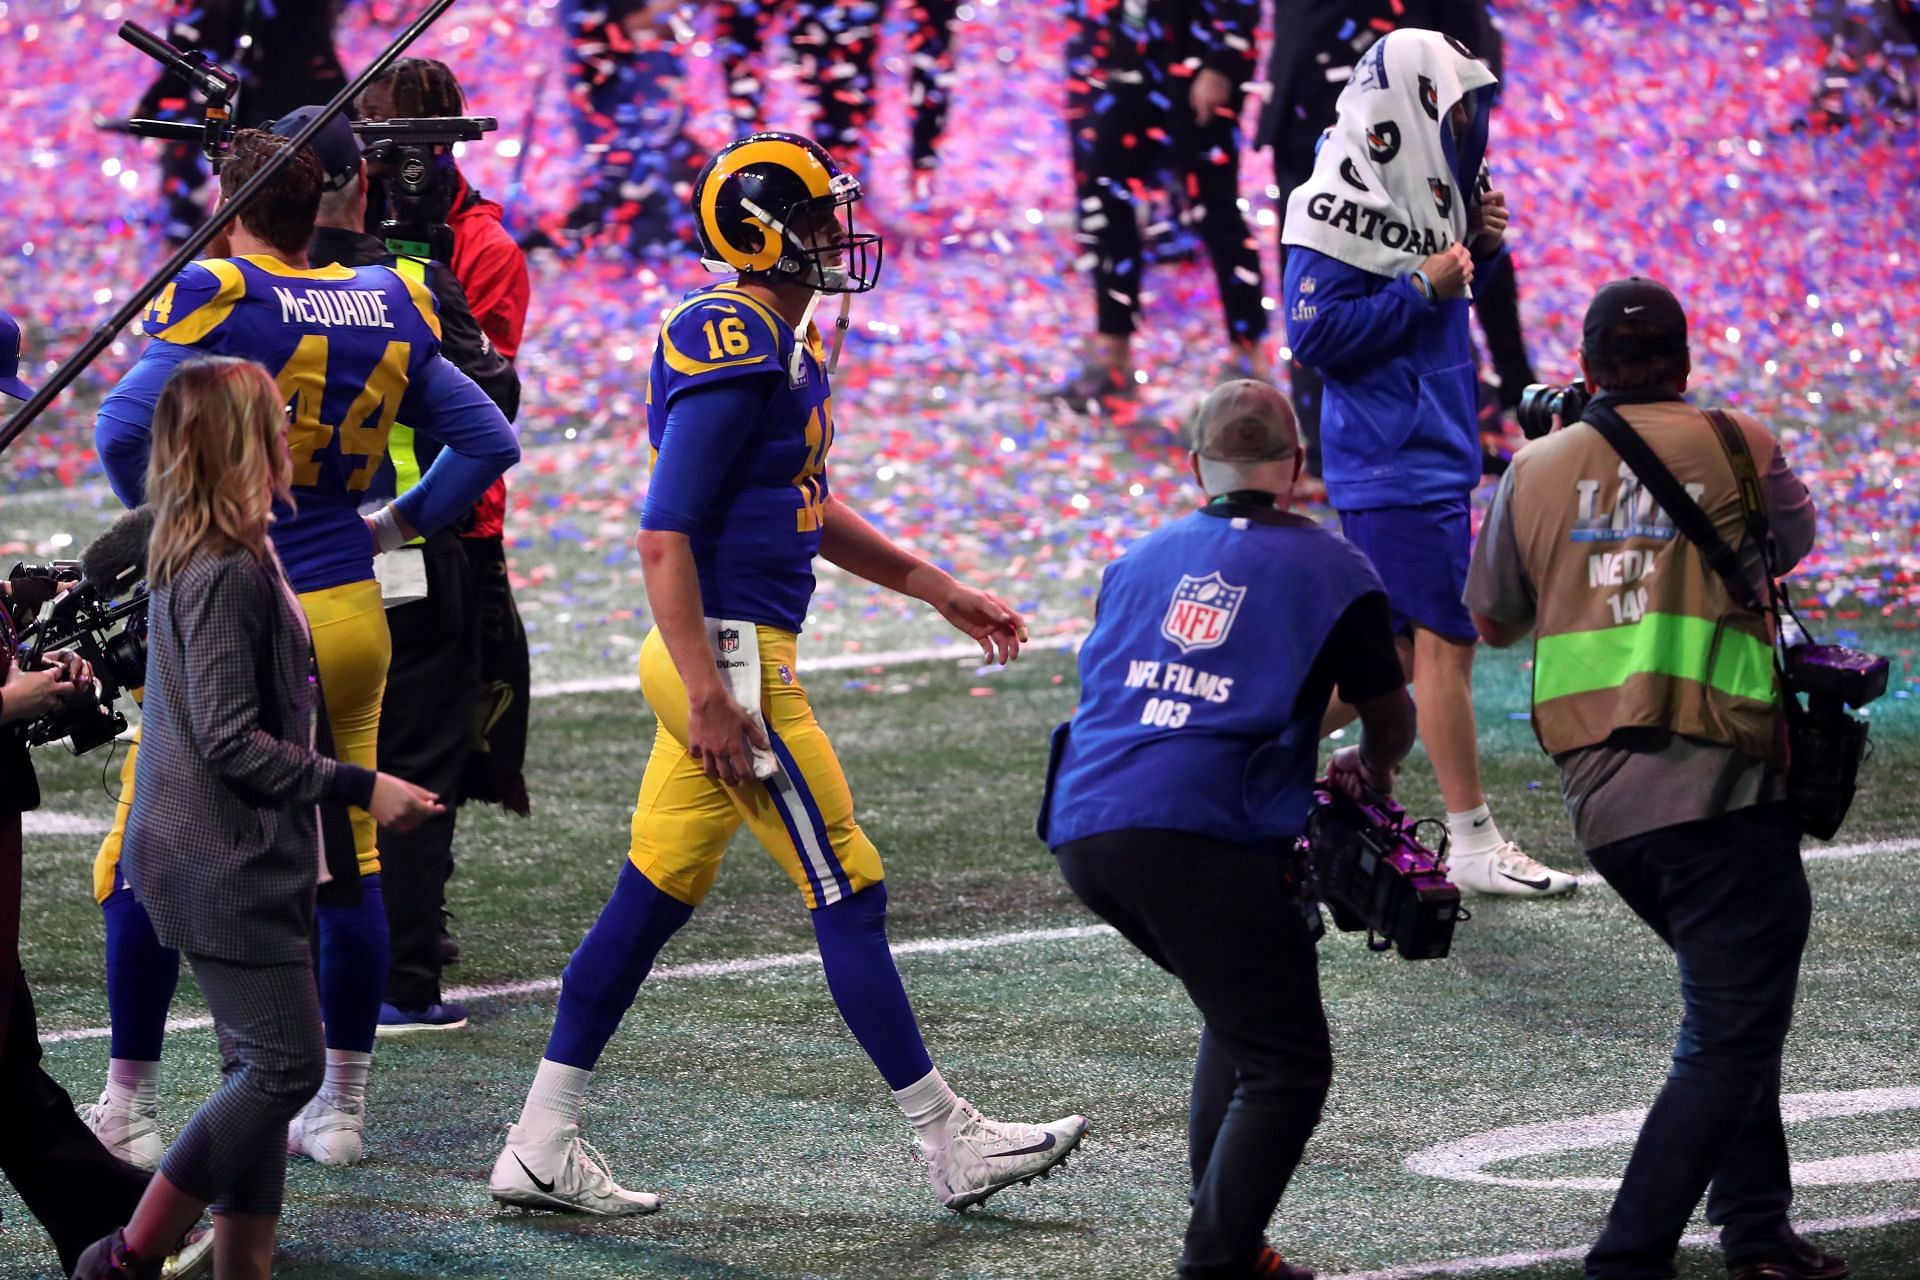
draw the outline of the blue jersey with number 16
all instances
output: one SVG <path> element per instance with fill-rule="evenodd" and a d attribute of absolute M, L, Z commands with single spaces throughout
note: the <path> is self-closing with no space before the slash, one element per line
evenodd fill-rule
<path fill-rule="evenodd" d="M 116 495 L 133 506 L 143 495 L 153 407 L 171 369 L 198 354 L 214 354 L 254 360 L 272 373 L 289 402 L 294 511 L 278 511 L 271 538 L 296 590 L 304 593 L 372 578 L 372 540 L 358 512 L 385 469 L 390 429 L 398 419 L 447 446 L 425 480 L 394 505 L 421 533 L 442 526 L 463 511 L 519 456 L 517 442 L 500 412 L 471 381 L 441 357 L 438 316 L 427 288 L 383 266 L 295 268 L 263 255 L 191 263 L 151 302 L 143 326 L 155 339 L 100 409 L 95 440 Z"/>
<path fill-rule="evenodd" d="M 816 330 L 801 335 L 764 304 L 731 285 L 691 293 L 665 320 L 653 359 L 647 398 L 649 437 L 655 458 L 641 527 L 686 534 L 695 562 L 706 615 L 754 622 L 797 633 L 803 626 L 814 588 L 813 560 L 819 549 L 829 494 L 826 460 L 834 432 L 830 390 Z"/>

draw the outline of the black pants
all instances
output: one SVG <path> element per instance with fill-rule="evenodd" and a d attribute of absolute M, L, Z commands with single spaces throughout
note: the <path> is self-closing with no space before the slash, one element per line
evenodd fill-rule
<path fill-rule="evenodd" d="M 882 0 L 793 0 L 794 19 L 787 39 L 804 83 L 812 87 L 816 99 L 818 140 L 844 165 L 852 162 L 861 148 L 874 104 L 874 63 L 884 16 Z M 912 113 L 912 163 L 915 170 L 931 170 L 937 166 L 937 148 L 945 128 L 954 65 L 953 38 L 959 0 L 910 0 L 904 9 L 912 24 L 905 44 L 909 62 L 908 103 Z M 766 30 L 783 0 L 761 0 L 752 4 L 734 2 L 721 10 L 717 31 L 731 112 L 744 132 L 759 128 L 764 102 L 765 79 L 748 65 L 763 56 Z"/>
<path fill-rule="evenodd" d="M 1205 1021 L 1195 1068 L 1189 1135 L 1193 1209 L 1179 1270 L 1182 1280 L 1249 1277 L 1268 1224 L 1319 1120 L 1332 1072 L 1330 1040 L 1318 985 L 1317 955 L 1274 851 L 1242 847 L 1182 832 L 1129 829 L 1070 843 L 1055 849 L 1063 874 L 1078 897 L 1157 964 L 1178 977 Z"/>
<path fill-rule="evenodd" d="M 462 778 L 472 741 L 472 715 L 477 696 L 477 627 L 471 569 L 458 536 L 444 531 L 426 540 L 425 549 L 429 597 L 387 610 L 393 650 L 382 707 L 378 752 L 381 769 L 439 793 L 447 809 L 406 833 L 383 828 L 379 832 L 383 892 L 392 947 L 385 1002 L 404 1010 L 418 1010 L 440 1001 L 442 969 L 440 941 Z"/>
<path fill-rule="evenodd" d="M 1782 1048 L 1788 1031 L 1812 909 L 1796 828 L 1781 806 L 1767 805 L 1659 830 L 1588 851 L 1591 864 L 1676 954 L 1685 1009 L 1670 1073 L 1641 1130 L 1602 1235 L 1586 1258 L 1587 1280 L 1671 1280 L 1679 1239 L 1703 1193 L 1729 1263 L 1780 1257 L 1790 1234 L 1791 1183 L 1779 1102 Z"/>
<path fill-rule="evenodd" d="M 1144 267 L 1135 196 L 1171 179 L 1214 268 L 1229 342 L 1245 344 L 1263 337 L 1268 327 L 1259 255 L 1239 206 L 1239 92 L 1229 104 L 1233 114 L 1198 124 L 1188 101 L 1191 79 L 1171 75 L 1164 64 L 1141 67 L 1137 84 L 1102 67 L 1104 30 L 1078 36 L 1070 57 L 1068 114 L 1083 261 L 1090 256 L 1100 334 L 1126 336 L 1135 330 Z"/>
<path fill-rule="evenodd" d="M 26 980 L 15 962 L 9 985 L 11 1010 L 0 1055 L 0 1170 L 51 1238 L 60 1258 L 63 1273 L 70 1272 L 83 1249 L 129 1221 L 150 1179 L 148 1174 L 112 1156 L 77 1115 L 70 1095 L 43 1069 L 34 1008 Z"/>

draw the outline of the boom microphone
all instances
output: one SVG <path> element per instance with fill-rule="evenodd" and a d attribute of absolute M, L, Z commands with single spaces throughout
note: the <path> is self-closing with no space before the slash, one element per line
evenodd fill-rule
<path fill-rule="evenodd" d="M 105 600 L 117 599 L 136 582 L 145 576 L 148 557 L 148 547 L 155 520 L 152 506 L 144 504 L 122 516 L 83 549 L 80 558 L 82 577 Z"/>

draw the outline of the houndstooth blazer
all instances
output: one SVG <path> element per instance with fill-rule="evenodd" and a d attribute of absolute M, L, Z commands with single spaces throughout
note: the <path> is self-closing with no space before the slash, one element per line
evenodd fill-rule
<path fill-rule="evenodd" d="M 124 873 L 165 945 L 242 964 L 300 961 L 309 955 L 319 851 L 316 804 L 322 800 L 367 802 L 371 774 L 339 763 L 311 748 L 320 701 L 308 636 L 274 564 L 239 551 L 197 557 L 151 599 L 146 689 L 135 789 L 121 856 Z"/>

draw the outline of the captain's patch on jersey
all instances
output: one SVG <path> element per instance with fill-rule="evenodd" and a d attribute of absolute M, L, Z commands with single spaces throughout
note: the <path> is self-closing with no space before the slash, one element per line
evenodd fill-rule
<path fill-rule="evenodd" d="M 1217 571 L 1204 577 L 1182 576 L 1174 591 L 1166 614 L 1161 622 L 1161 633 L 1179 647 L 1183 653 L 1216 647 L 1225 642 L 1248 588 L 1228 585 Z"/>

